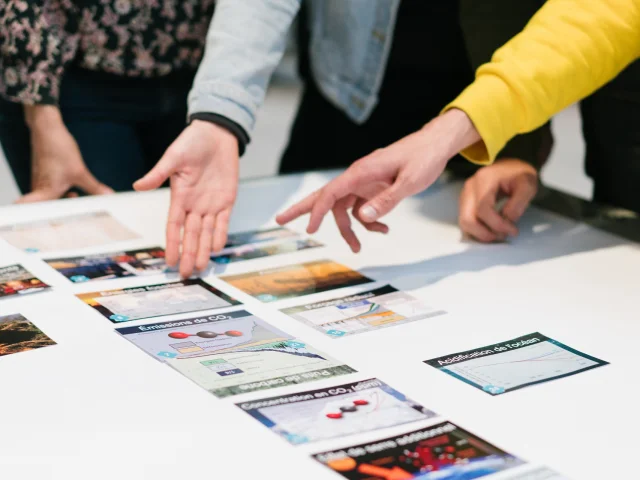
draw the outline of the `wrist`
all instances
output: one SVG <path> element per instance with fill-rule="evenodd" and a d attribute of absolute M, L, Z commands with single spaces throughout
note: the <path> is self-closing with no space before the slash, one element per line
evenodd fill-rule
<path fill-rule="evenodd" d="M 482 140 L 470 117 L 464 111 L 454 108 L 444 113 L 438 118 L 442 123 L 442 130 L 441 134 L 446 141 L 445 150 L 449 158 L 452 158 L 463 150 L 476 143 Z"/>
<path fill-rule="evenodd" d="M 239 156 L 243 155 L 250 140 L 249 136 L 241 126 L 232 120 L 224 116 L 213 113 L 204 112 L 200 112 L 191 115 L 189 119 L 191 123 L 199 122 L 200 123 L 207 123 L 224 130 L 233 135 L 237 142 Z"/>
<path fill-rule="evenodd" d="M 525 172 L 538 176 L 538 170 L 532 165 L 528 162 L 522 159 L 515 157 L 502 157 L 495 160 L 494 164 L 506 166 L 513 169 L 514 168 L 519 170 Z"/>
<path fill-rule="evenodd" d="M 32 132 L 42 132 L 61 127 L 64 127 L 64 124 L 61 113 L 58 107 L 51 105 L 24 105 L 24 111 L 25 121 L 27 125 Z"/>

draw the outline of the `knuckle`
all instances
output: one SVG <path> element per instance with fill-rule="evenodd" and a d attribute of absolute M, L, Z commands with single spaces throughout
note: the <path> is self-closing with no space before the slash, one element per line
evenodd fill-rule
<path fill-rule="evenodd" d="M 473 219 L 471 218 L 467 215 L 461 215 L 459 218 L 458 223 L 461 229 L 465 231 L 467 231 L 472 228 L 472 227 L 474 223 Z"/>
<path fill-rule="evenodd" d="M 408 189 L 413 190 L 418 188 L 419 184 L 419 179 L 417 175 L 403 174 L 398 177 L 398 181 L 401 186 Z"/>
<path fill-rule="evenodd" d="M 393 198 L 390 193 L 386 193 L 381 194 L 378 199 L 378 203 L 384 208 L 388 208 L 390 206 L 394 203 Z"/>
<path fill-rule="evenodd" d="M 371 153 L 368 157 L 364 157 L 364 158 L 359 161 L 362 161 L 367 159 L 372 159 L 377 158 L 384 155 L 386 150 L 386 148 L 382 147 L 384 148 L 378 148 L 372 152 Z"/>
<path fill-rule="evenodd" d="M 189 149 L 182 146 L 178 146 L 174 145 L 167 151 L 167 157 L 170 163 L 175 163 L 182 164 L 190 161 L 192 157 L 191 153 L 190 153 Z"/>
<path fill-rule="evenodd" d="M 83 165 L 75 165 L 69 170 L 69 174 L 71 178 L 78 179 L 83 177 L 89 174 L 89 172 L 85 166 Z"/>
<path fill-rule="evenodd" d="M 332 206 L 338 201 L 338 197 L 335 186 L 330 185 L 325 188 L 320 196 L 318 203 L 322 205 Z"/>
<path fill-rule="evenodd" d="M 195 247 L 190 245 L 188 245 L 183 247 L 182 255 L 184 259 L 193 259 L 196 257 L 197 251 Z"/>
<path fill-rule="evenodd" d="M 537 190 L 538 184 L 538 179 L 537 174 L 528 174 L 524 176 L 524 181 L 526 185 L 532 189 L 533 189 Z"/>
<path fill-rule="evenodd" d="M 487 167 L 485 167 L 478 169 L 478 171 L 470 178 L 484 179 L 489 175 Z"/>
<path fill-rule="evenodd" d="M 493 171 L 495 171 L 490 166 L 486 167 L 480 168 L 472 178 L 478 179 L 476 180 L 483 183 L 488 183 L 493 181 L 494 179 Z"/>
<path fill-rule="evenodd" d="M 473 187 L 475 183 L 475 175 L 465 180 L 465 181 L 463 185 L 463 190 L 467 190 L 466 191 L 473 189 Z"/>

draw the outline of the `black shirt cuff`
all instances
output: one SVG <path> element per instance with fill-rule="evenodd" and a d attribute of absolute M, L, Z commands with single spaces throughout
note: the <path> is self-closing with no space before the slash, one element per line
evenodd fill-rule
<path fill-rule="evenodd" d="M 246 131 L 240 125 L 226 117 L 218 114 L 206 112 L 193 113 L 189 118 L 189 124 L 194 120 L 198 120 L 210 122 L 218 125 L 228 130 L 235 135 L 238 141 L 239 155 L 242 156 L 245 152 L 247 144 L 250 142 L 250 138 Z"/>

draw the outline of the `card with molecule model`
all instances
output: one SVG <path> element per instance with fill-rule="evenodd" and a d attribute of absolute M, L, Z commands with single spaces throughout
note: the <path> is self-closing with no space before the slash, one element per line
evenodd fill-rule
<path fill-rule="evenodd" d="M 170 358 L 184 358 L 207 355 L 214 353 L 223 354 L 242 348 L 257 347 L 265 344 L 281 342 L 294 339 L 293 337 L 270 325 L 266 322 L 248 311 L 241 310 L 232 312 L 207 315 L 185 319 L 147 324 L 129 327 L 117 328 L 117 332 L 147 353 L 157 359 L 164 361 Z"/>
<path fill-rule="evenodd" d="M 335 386 L 318 390 L 306 391 L 283 396 L 260 399 L 237 404 L 241 408 L 274 432 L 293 444 L 302 444 L 377 430 L 431 418 L 437 415 L 416 403 L 378 379 L 370 379 L 353 383 Z"/>

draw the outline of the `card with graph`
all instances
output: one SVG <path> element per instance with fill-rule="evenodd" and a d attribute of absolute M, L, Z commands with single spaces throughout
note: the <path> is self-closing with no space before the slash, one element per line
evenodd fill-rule
<path fill-rule="evenodd" d="M 236 405 L 292 444 L 296 445 L 386 428 L 427 419 L 436 416 L 434 413 L 409 399 L 380 380 L 374 378 L 353 383 L 329 387 L 324 389 L 294 393 L 287 395 L 248 401 Z"/>
<path fill-rule="evenodd" d="M 433 308 L 408 294 L 400 291 L 389 285 L 385 285 L 379 288 L 352 295 L 319 302 L 311 303 L 281 310 L 284 313 L 333 338 L 338 338 L 434 317 L 445 314 L 445 311 Z"/>
<path fill-rule="evenodd" d="M 576 374 L 608 364 L 607 362 L 583 353 L 539 333 L 533 333 L 512 340 L 424 361 L 429 365 L 492 395 L 498 395 L 532 385 Z"/>
<path fill-rule="evenodd" d="M 219 398 L 328 379 L 357 372 L 354 369 L 297 339 L 276 340 L 264 343 L 241 345 L 204 356 L 182 358 L 178 357 L 166 358 L 166 363 L 180 373 Z"/>

